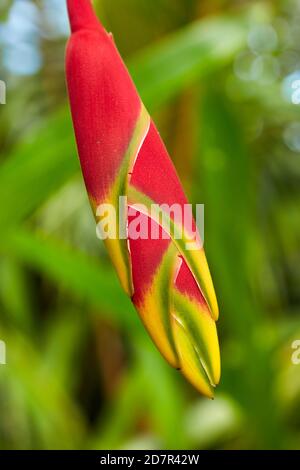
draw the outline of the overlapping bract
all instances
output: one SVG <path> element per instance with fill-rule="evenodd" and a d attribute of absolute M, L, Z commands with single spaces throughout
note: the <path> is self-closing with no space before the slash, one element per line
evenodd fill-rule
<path fill-rule="evenodd" d="M 160 224 L 160 220 L 154 220 L 150 210 L 151 204 L 178 204 L 183 208 L 187 202 L 173 165 L 152 120 L 143 105 L 125 66 L 114 44 L 112 36 L 106 32 L 94 14 L 89 0 L 67 0 L 72 33 L 67 49 L 66 64 L 67 82 L 78 149 L 84 178 L 91 203 L 97 221 L 97 208 L 102 204 L 113 204 L 117 211 L 124 210 L 123 218 L 128 221 L 128 239 L 107 239 L 105 243 L 124 289 L 131 298 L 147 330 L 161 353 L 172 366 L 178 368 L 199 391 L 209 397 L 213 397 L 213 387 L 219 382 L 220 374 L 219 348 L 215 322 L 218 317 L 218 307 L 205 255 L 197 235 L 198 249 L 187 250 L 185 237 L 176 240 L 170 231 L 157 239 L 150 237 L 144 239 L 133 237 L 129 229 L 136 216 L 146 224 Z M 127 196 L 129 205 L 123 209 L 119 209 L 119 196 Z M 129 211 L 138 203 L 147 209 L 142 213 Z M 176 220 L 176 215 L 171 214 L 171 225 L 182 224 L 182 220 Z M 165 230 L 159 226 L 161 233 Z"/>

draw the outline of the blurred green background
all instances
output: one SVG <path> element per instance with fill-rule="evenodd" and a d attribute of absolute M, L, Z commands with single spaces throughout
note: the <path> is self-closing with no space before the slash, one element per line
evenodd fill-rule
<path fill-rule="evenodd" d="M 64 49 L 69 32 L 64 0 L 2 0 L 0 10 L 0 79 L 7 83 L 6 105 L 0 105 L 0 231 L 0 340 L 6 341 L 7 365 L 0 365 L 0 449 L 139 449 L 300 449 L 300 365 L 292 364 L 292 343 L 300 338 L 300 94 L 298 90 L 300 75 L 300 6 L 297 0 L 268 1 L 226 0 L 102 0 L 94 2 L 104 23 L 112 32 L 147 106 L 152 113 L 171 154 L 191 202 L 205 204 L 205 245 L 220 305 L 221 317 L 218 325 L 222 352 L 222 380 L 214 401 L 201 398 L 184 379 L 164 362 L 145 332 L 127 297 L 123 294 L 100 241 L 96 239 L 95 226 L 80 172 L 67 102 L 64 75 Z"/>

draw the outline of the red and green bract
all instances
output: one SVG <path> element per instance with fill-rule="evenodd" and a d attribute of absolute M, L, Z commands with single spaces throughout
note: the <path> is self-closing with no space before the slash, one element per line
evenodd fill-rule
<path fill-rule="evenodd" d="M 160 224 L 160 219 L 154 220 L 151 211 L 151 204 L 179 204 L 183 209 L 187 201 L 174 167 L 156 128 L 142 102 L 114 43 L 112 35 L 105 31 L 93 11 L 90 0 L 67 0 L 72 34 L 68 44 L 66 58 L 66 70 L 68 89 L 75 132 L 83 175 L 92 207 L 97 221 L 97 208 L 104 204 L 113 204 L 119 217 L 119 196 L 126 196 L 128 203 L 122 215 L 128 223 L 128 239 L 106 239 L 105 243 L 124 289 L 132 300 L 146 328 L 159 350 L 172 366 L 181 370 L 187 379 L 204 395 L 212 397 L 214 388 L 220 377 L 220 362 L 218 341 L 215 322 L 218 317 L 218 307 L 205 255 L 198 236 L 196 235 L 197 249 L 187 251 L 186 244 L 190 241 L 187 228 L 183 226 L 183 238 L 177 239 L 171 233 L 164 233 L 165 226 L 158 227 L 163 235 L 157 239 L 136 239 L 132 236 L 130 228 L 136 217 L 146 224 Z M 170 216 L 170 226 L 178 226 L 183 223 L 172 212 Z M 148 209 L 143 212 L 129 210 L 138 204 Z"/>

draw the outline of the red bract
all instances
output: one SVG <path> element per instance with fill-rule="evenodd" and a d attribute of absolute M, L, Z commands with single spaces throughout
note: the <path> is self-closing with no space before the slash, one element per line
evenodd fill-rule
<path fill-rule="evenodd" d="M 177 204 L 184 210 L 187 201 L 173 165 L 155 126 L 143 105 L 129 74 L 114 44 L 112 36 L 106 32 L 94 14 L 89 0 L 68 0 L 68 6 L 72 35 L 67 48 L 66 69 L 68 88 L 74 127 L 83 175 L 96 220 L 100 220 L 98 209 L 105 204 L 111 204 L 128 225 L 127 237 L 107 238 L 105 243 L 123 286 L 135 305 L 145 326 L 158 348 L 171 365 L 177 368 L 205 395 L 212 396 L 214 386 L 218 383 L 220 375 L 219 349 L 215 321 L 218 317 L 218 307 L 208 267 L 198 232 L 194 238 L 198 248 L 190 251 L 186 248 L 190 232 L 184 221 L 172 213 L 166 214 L 170 226 L 183 231 L 182 239 L 177 239 L 151 210 L 151 204 Z M 149 227 L 149 236 L 136 239 L 132 229 L 142 223 Z M 126 196 L 128 205 L 123 208 L 119 206 L 119 196 Z M 151 237 L 150 225 L 160 232 L 158 240 Z M 196 231 L 195 222 L 192 227 Z"/>

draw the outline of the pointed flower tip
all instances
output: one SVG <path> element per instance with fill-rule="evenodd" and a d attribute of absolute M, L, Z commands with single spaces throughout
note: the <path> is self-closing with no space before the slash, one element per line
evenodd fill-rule
<path fill-rule="evenodd" d="M 197 389 L 199 393 L 207 398 L 214 400 L 216 385 L 212 384 L 208 378 L 207 378 L 203 381 L 205 382 L 199 381 L 198 383 L 198 381 L 193 384 L 196 389 Z"/>
<path fill-rule="evenodd" d="M 200 394 L 209 399 L 214 400 L 215 398 L 215 391 L 214 387 L 210 384 L 208 384 L 207 387 L 202 387 L 204 386 L 198 387 L 196 385 L 195 389 L 196 388 Z"/>
<path fill-rule="evenodd" d="M 92 5 L 91 0 L 67 0 L 67 6 L 70 23 L 72 33 L 76 32 L 82 29 L 92 29 L 101 31 L 104 31 L 104 29 L 97 17 L 93 9 Z"/>

